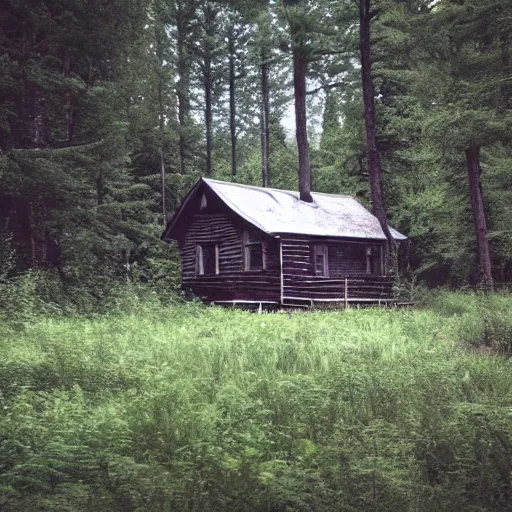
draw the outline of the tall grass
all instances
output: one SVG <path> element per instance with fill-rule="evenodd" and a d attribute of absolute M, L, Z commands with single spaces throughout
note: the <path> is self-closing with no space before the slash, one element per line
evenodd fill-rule
<path fill-rule="evenodd" d="M 189 304 L 167 308 L 140 305 L 136 313 L 108 315 L 92 318 L 47 318 L 25 326 L 23 331 L 5 328 L 0 349 L 0 509 L 8 511 L 56 510 L 171 511 L 368 511 L 508 510 L 511 497 L 512 383 L 509 359 L 468 349 L 461 334 L 473 313 L 472 297 L 439 297 L 454 305 L 420 310 L 355 310 L 332 312 L 261 315 Z M 510 297 L 498 300 L 512 306 Z"/>

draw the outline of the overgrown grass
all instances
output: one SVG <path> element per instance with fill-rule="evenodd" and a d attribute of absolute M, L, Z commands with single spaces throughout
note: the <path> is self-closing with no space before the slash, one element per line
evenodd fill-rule
<path fill-rule="evenodd" d="M 512 302 L 509 294 L 501 294 L 485 295 L 472 293 L 460 294 L 451 293 L 444 291 L 431 292 L 426 295 L 424 303 L 431 309 L 444 316 L 458 316 L 462 318 L 458 324 L 458 339 L 464 344 L 477 349 L 482 349 L 508 356 L 512 355 Z"/>
<path fill-rule="evenodd" d="M 4 327 L 0 353 L 0 509 L 7 511 L 273 511 L 506 511 L 511 499 L 512 383 L 510 359 L 473 350 L 464 344 L 479 302 L 478 297 L 444 294 L 430 308 L 414 310 L 354 310 L 335 312 L 259 315 L 189 304 L 164 308 L 140 304 L 135 313 L 106 315 L 94 318 L 51 318 L 24 323 L 22 330 Z M 511 297 L 498 297 L 503 310 L 512 305 Z"/>

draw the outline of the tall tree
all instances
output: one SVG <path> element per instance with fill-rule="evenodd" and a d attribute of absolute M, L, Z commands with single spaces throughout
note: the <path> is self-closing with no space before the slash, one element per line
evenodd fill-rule
<path fill-rule="evenodd" d="M 396 245 L 389 229 L 383 195 L 382 180 L 382 171 L 376 136 L 376 120 L 374 100 L 374 89 L 372 77 L 372 72 L 370 27 L 372 17 L 371 0 L 359 0 L 360 26 L 360 52 L 362 85 L 367 152 L 368 166 L 373 212 L 378 220 L 391 248 Z"/>
<path fill-rule="evenodd" d="M 239 133 L 239 116 L 237 110 L 238 102 L 237 85 L 245 76 L 247 72 L 246 53 L 247 55 L 247 41 L 249 34 L 249 28 L 247 24 L 240 14 L 235 11 L 227 11 L 225 32 L 227 45 L 228 83 L 229 107 L 229 129 L 231 149 L 231 176 L 233 180 L 237 174 L 237 163 L 238 159 L 237 150 L 237 140 Z"/>
<path fill-rule="evenodd" d="M 202 0 L 197 11 L 198 12 L 197 23 L 199 34 L 199 40 L 194 49 L 199 58 L 198 63 L 200 71 L 200 80 L 204 95 L 204 101 L 203 105 L 205 129 L 205 144 L 206 162 L 205 171 L 207 176 L 212 176 L 213 124 L 214 90 L 218 76 L 217 61 L 220 47 L 218 17 L 220 11 L 220 7 L 210 0 Z"/>
<path fill-rule="evenodd" d="M 165 4 L 155 1 L 153 4 L 153 19 L 154 43 L 156 63 L 155 67 L 157 76 L 156 81 L 158 109 L 158 119 L 160 146 L 159 152 L 160 166 L 160 185 L 162 217 L 163 225 L 167 225 L 166 186 L 166 168 L 164 156 L 164 147 L 166 119 L 168 116 L 166 103 L 170 100 L 167 89 L 170 82 L 170 74 L 168 70 L 170 57 L 168 49 L 169 45 L 167 30 L 168 13 Z"/>
<path fill-rule="evenodd" d="M 270 91 L 269 82 L 269 58 L 268 51 L 262 46 L 261 53 L 260 73 L 261 85 L 261 103 L 260 120 L 261 142 L 261 158 L 262 162 L 261 169 L 261 178 L 263 187 L 268 187 L 270 183 L 269 154 L 270 139 L 269 120 L 270 105 L 269 100 Z"/>
<path fill-rule="evenodd" d="M 470 200 L 476 236 L 477 251 L 479 266 L 481 272 L 482 284 L 487 291 L 493 291 L 493 283 L 491 257 L 487 232 L 487 223 L 484 205 L 481 178 L 480 151 L 480 146 L 474 144 L 465 151 L 466 155 L 469 189 Z"/>
<path fill-rule="evenodd" d="M 258 113 L 260 132 L 261 166 L 261 178 L 260 182 L 264 187 L 268 187 L 270 182 L 269 163 L 270 144 L 269 139 L 270 91 L 270 65 L 272 58 L 272 51 L 275 44 L 275 34 L 271 26 L 272 22 L 271 7 L 268 0 L 258 0 L 252 3 L 243 0 L 235 2 L 237 10 L 246 22 L 251 25 L 250 38 L 246 53 L 248 60 L 244 74 L 252 80 L 257 80 L 259 89 L 257 93 L 259 98 Z M 249 94 L 257 92 L 251 87 Z M 258 72 L 251 72 L 251 67 L 255 68 Z M 255 101 L 252 96 L 251 102 Z"/>
<path fill-rule="evenodd" d="M 477 279 L 487 291 L 493 290 L 492 258 L 488 232 L 488 227 L 492 219 L 483 191 L 481 156 L 486 147 L 490 147 L 500 141 L 509 140 L 509 132 L 512 119 L 511 113 L 509 72 L 512 64 L 510 50 L 510 6 L 498 5 L 492 0 L 477 1 L 467 0 L 463 2 L 442 1 L 414 24 L 415 34 L 423 45 L 425 62 L 421 74 L 422 86 L 418 81 L 415 85 L 423 97 L 422 103 L 426 108 L 426 116 L 423 123 L 424 133 L 428 135 L 441 147 L 449 146 L 457 155 L 457 164 L 466 166 L 467 185 L 462 189 L 467 191 L 466 201 L 470 204 L 476 244 Z M 430 37 L 435 29 L 438 37 Z"/>
<path fill-rule="evenodd" d="M 2 70 L 0 102 L 1 158 L 0 187 L 12 206 L 5 211 L 7 222 L 15 234 L 19 269 L 41 263 L 63 265 L 71 260 L 71 254 L 79 257 L 81 240 L 86 230 L 89 241 L 94 238 L 98 242 L 82 252 L 93 262 L 102 258 L 95 257 L 92 247 L 103 254 L 120 254 L 113 238 L 108 239 L 116 225 L 118 240 L 126 240 L 121 232 L 119 212 L 107 207 L 107 195 L 125 182 L 129 149 L 124 138 L 126 122 L 123 113 L 114 111 L 120 107 L 121 92 L 114 85 L 121 77 L 131 45 L 140 39 L 146 19 L 146 3 L 127 1 L 120 12 L 113 2 L 100 1 L 91 6 L 78 2 L 48 6 L 43 2 L 25 3 L 9 2 L 0 15 Z M 52 254 L 57 257 L 45 261 Z"/>
<path fill-rule="evenodd" d="M 188 128 L 191 122 L 190 117 L 190 72 L 192 54 L 191 43 L 195 39 L 195 35 L 192 30 L 193 24 L 195 17 L 195 2 L 192 0 L 175 0 L 174 5 L 173 14 L 174 22 L 171 26 L 171 32 L 174 36 L 175 46 L 176 49 L 175 66 L 178 78 L 176 85 L 176 92 L 178 103 L 179 145 L 179 160 L 180 164 L 179 169 L 181 174 L 186 174 L 187 171 L 188 147 Z"/>
<path fill-rule="evenodd" d="M 270 183 L 269 154 L 270 152 L 270 130 L 269 126 L 270 104 L 270 89 L 269 80 L 271 53 L 269 45 L 271 45 L 270 14 L 267 2 L 258 20 L 258 31 L 260 51 L 259 52 L 260 61 L 259 65 L 260 83 L 260 128 L 261 162 L 261 182 L 263 187 L 268 187 Z"/>
<path fill-rule="evenodd" d="M 287 15 L 289 23 L 293 64 L 293 77 L 295 122 L 298 157 L 298 179 L 300 200 L 307 202 L 313 202 L 311 194 L 311 173 L 310 156 L 307 131 L 306 90 L 307 57 L 306 42 L 305 37 L 307 29 L 306 11 L 302 9 L 299 0 L 288 0 L 284 3 L 287 7 Z"/>

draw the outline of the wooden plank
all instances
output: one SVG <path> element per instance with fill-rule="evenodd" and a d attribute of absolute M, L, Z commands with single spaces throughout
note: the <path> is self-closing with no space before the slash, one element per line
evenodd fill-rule
<path fill-rule="evenodd" d="M 297 255 L 306 256 L 310 257 L 312 251 L 308 248 L 289 248 L 284 251 L 287 255 Z"/>
<path fill-rule="evenodd" d="M 249 300 L 239 299 L 235 299 L 233 300 L 215 300 L 214 303 L 217 304 L 271 304 L 279 304 L 279 302 L 277 301 L 265 300 Z"/>
<path fill-rule="evenodd" d="M 285 290 L 284 296 L 294 296 L 307 297 L 311 300 L 322 299 L 337 299 L 344 300 L 343 293 L 341 292 L 337 294 L 331 293 L 327 293 L 317 292 L 313 293 L 302 290 Z M 357 295 L 349 296 L 347 300 L 357 300 L 361 298 L 371 298 L 374 300 L 387 300 L 393 298 L 389 294 L 377 295 L 373 295 L 369 296 L 363 294 Z"/>
<path fill-rule="evenodd" d="M 283 299 L 284 301 L 289 300 L 300 300 L 310 302 L 344 302 L 346 298 L 340 297 L 342 298 L 320 298 L 298 297 L 284 296 Z M 352 303 L 361 302 L 361 303 L 366 302 L 371 302 L 376 303 L 380 302 L 391 303 L 398 301 L 395 299 L 386 299 L 364 298 L 349 298 L 348 302 Z"/>
<path fill-rule="evenodd" d="M 295 285 L 306 286 L 319 286 L 344 287 L 345 280 L 329 280 L 315 281 L 295 279 L 284 279 L 289 283 Z M 377 282 L 357 282 L 351 281 L 348 277 L 347 282 L 349 287 L 358 287 L 362 288 L 371 287 L 369 288 L 376 287 L 392 288 L 393 283 Z"/>
<path fill-rule="evenodd" d="M 293 261 L 297 259 L 306 260 L 311 263 L 312 259 L 308 253 L 308 255 L 304 254 L 295 254 L 287 253 L 287 252 L 283 250 L 283 259 L 287 260 L 288 261 Z"/>
<path fill-rule="evenodd" d="M 284 281 L 283 266 L 283 246 L 282 242 L 279 243 L 280 249 L 280 269 L 279 267 L 280 275 L 280 292 L 281 302 L 283 302 Z"/>
<path fill-rule="evenodd" d="M 362 281 L 384 281 L 393 282 L 393 279 L 387 276 L 368 275 L 364 274 L 362 275 L 360 274 L 355 276 L 349 277 L 349 281 L 353 281 L 357 280 Z M 308 276 L 297 276 L 298 279 L 310 279 L 315 281 L 322 280 L 336 281 L 337 280 L 341 281 L 345 278 L 327 278 L 324 276 L 320 276 L 310 275 Z M 285 272 L 285 277 L 290 277 L 292 278 L 296 276 L 293 274 L 286 274 Z"/>
<path fill-rule="evenodd" d="M 243 285 L 249 284 L 251 288 L 255 288 L 270 289 L 279 287 L 279 283 L 271 283 L 264 281 L 252 281 L 249 283 L 242 281 L 223 281 L 213 282 L 194 280 L 193 284 L 198 287 L 236 287 Z M 320 293 L 319 291 L 314 293 Z"/>

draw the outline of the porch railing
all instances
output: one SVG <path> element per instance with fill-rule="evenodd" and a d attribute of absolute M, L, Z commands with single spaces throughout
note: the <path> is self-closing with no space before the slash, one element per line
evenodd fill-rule
<path fill-rule="evenodd" d="M 375 302 L 373 303 L 393 301 L 393 278 L 377 276 L 348 276 L 344 278 L 329 278 L 317 276 L 285 276 L 283 280 L 283 303 L 286 299 L 325 302 Z"/>

